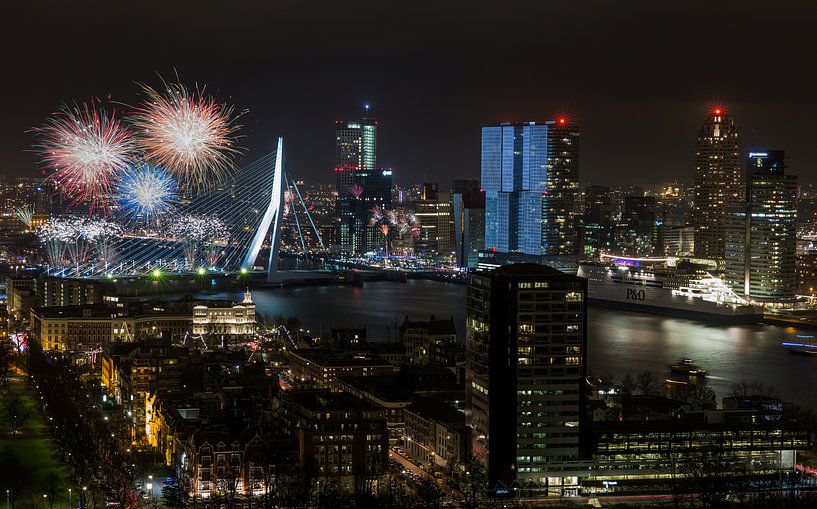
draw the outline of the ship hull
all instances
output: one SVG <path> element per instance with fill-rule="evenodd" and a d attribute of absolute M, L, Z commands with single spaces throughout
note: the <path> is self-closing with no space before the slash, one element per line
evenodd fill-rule
<path fill-rule="evenodd" d="M 594 306 L 631 311 L 641 313 L 674 317 L 724 324 L 751 324 L 763 322 L 763 314 L 756 312 L 732 313 L 724 311 L 703 309 L 694 303 L 680 306 L 668 306 L 659 302 L 647 302 L 641 301 L 635 302 L 624 299 L 618 300 L 600 296 L 595 296 L 591 294 L 588 298 L 588 303 Z"/>

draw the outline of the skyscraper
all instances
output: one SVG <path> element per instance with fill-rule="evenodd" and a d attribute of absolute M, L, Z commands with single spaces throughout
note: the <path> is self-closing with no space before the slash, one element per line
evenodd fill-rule
<path fill-rule="evenodd" d="M 377 224 L 371 224 L 372 210 L 376 206 L 385 211 L 392 208 L 392 169 L 360 169 L 353 172 L 353 186 L 360 190 L 360 194 L 352 200 L 352 226 L 350 234 L 352 253 L 357 254 L 382 251 L 385 247 L 385 239 Z"/>
<path fill-rule="evenodd" d="M 546 186 L 544 191 L 542 213 L 542 255 L 572 255 L 578 253 L 577 224 L 578 217 L 576 205 L 580 192 L 579 185 L 579 132 L 578 127 L 569 122 L 567 118 L 560 117 L 550 125 L 548 136 L 547 175 Z"/>
<path fill-rule="evenodd" d="M 453 238 L 456 262 L 458 267 L 467 268 L 476 268 L 478 261 L 478 252 L 484 249 L 485 193 L 480 187 L 478 179 L 455 179 L 452 183 Z"/>
<path fill-rule="evenodd" d="M 740 140 L 734 120 L 722 107 L 716 107 L 710 112 L 699 131 L 696 146 L 695 171 L 695 189 L 693 223 L 695 228 L 694 249 L 695 256 L 700 258 L 723 259 L 725 254 L 725 232 L 726 210 L 734 201 L 743 201 L 744 189 L 742 184 Z"/>
<path fill-rule="evenodd" d="M 576 247 L 575 216 L 574 207 L 578 191 L 578 130 L 569 124 L 565 118 L 543 123 L 532 122 L 484 127 L 482 131 L 482 149 L 481 182 L 486 194 L 485 248 L 505 253 L 516 252 L 532 255 L 549 255 L 574 254 Z"/>
<path fill-rule="evenodd" d="M 451 241 L 452 235 L 451 192 L 439 191 L 439 185 L 435 183 L 424 183 L 421 188 L 420 200 L 416 204 L 416 218 L 420 231 L 420 236 L 415 241 L 415 252 L 420 255 L 427 256 L 449 256 L 452 251 Z"/>
<path fill-rule="evenodd" d="M 586 365 L 586 310 L 587 280 L 542 265 L 518 264 L 503 266 L 492 271 L 475 273 L 467 291 L 466 332 L 466 423 L 472 427 L 474 453 L 487 467 L 490 490 L 509 488 L 515 483 L 546 489 L 553 494 L 576 493 L 579 475 L 589 466 L 584 462 L 586 421 L 584 410 Z"/>
<path fill-rule="evenodd" d="M 362 170 L 375 170 L 377 166 L 376 151 L 376 132 L 378 123 L 376 119 L 365 118 L 361 121 L 336 121 L 336 160 L 335 165 L 337 198 L 336 199 L 336 214 L 338 222 L 335 249 L 345 252 L 354 252 L 353 230 L 355 226 L 355 207 L 359 188 L 355 188 L 355 173 Z"/>
<path fill-rule="evenodd" d="M 601 251 L 607 251 L 611 248 L 613 239 L 613 206 L 610 187 L 592 185 L 585 188 L 584 199 L 584 212 L 577 231 L 579 253 L 588 256 L 596 256 Z"/>
<path fill-rule="evenodd" d="M 725 248 L 726 257 L 725 266 L 727 284 L 741 297 L 757 303 L 783 305 L 792 303 L 795 299 L 798 286 L 796 238 L 797 205 L 797 177 L 785 174 L 785 157 L 783 151 L 753 151 L 747 155 L 747 173 L 746 201 L 732 207 L 728 215 Z"/>

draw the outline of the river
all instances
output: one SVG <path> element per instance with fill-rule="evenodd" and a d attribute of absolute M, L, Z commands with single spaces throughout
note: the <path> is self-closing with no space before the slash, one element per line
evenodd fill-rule
<path fill-rule="evenodd" d="M 662 377 L 669 375 L 665 364 L 687 356 L 709 371 L 709 382 L 719 399 L 728 395 L 730 384 L 747 380 L 757 380 L 776 389 L 782 399 L 817 410 L 817 358 L 792 355 L 779 346 L 781 340 L 793 337 L 797 331 L 792 328 L 764 325 L 722 326 L 682 319 L 591 307 L 588 312 L 588 363 L 590 371 L 598 375 L 613 374 L 618 381 L 627 373 L 634 375 L 649 370 Z M 397 340 L 396 327 L 406 315 L 415 320 L 428 319 L 432 314 L 439 318 L 453 317 L 460 339 L 464 334 L 465 310 L 465 286 L 411 279 L 407 284 L 388 282 L 367 283 L 363 288 L 348 286 L 307 287 L 255 290 L 253 296 L 258 313 L 268 316 L 296 316 L 314 336 L 333 327 L 367 326 L 369 339 L 374 341 Z M 211 298 L 241 300 L 242 292 L 207 295 Z"/>

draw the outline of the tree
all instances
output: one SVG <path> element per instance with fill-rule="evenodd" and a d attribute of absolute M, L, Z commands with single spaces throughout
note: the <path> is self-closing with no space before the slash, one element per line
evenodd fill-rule
<path fill-rule="evenodd" d="M 636 385 L 635 379 L 629 373 L 625 375 L 622 381 L 621 388 L 621 392 L 622 396 L 630 396 L 634 392 Z"/>
<path fill-rule="evenodd" d="M 741 382 L 730 385 L 730 396 L 735 397 L 763 396 L 777 398 L 777 392 L 774 388 L 766 386 L 761 382 L 757 380 L 745 380 Z"/>
<path fill-rule="evenodd" d="M 709 387 L 702 383 L 690 383 L 686 384 L 676 384 L 671 387 L 670 392 L 670 397 L 677 400 L 686 402 L 696 408 L 700 408 L 714 405 L 716 400 L 716 393 Z"/>
<path fill-rule="evenodd" d="M 489 493 L 489 487 L 487 474 L 483 465 L 477 458 L 472 458 L 465 471 L 460 470 L 456 465 L 449 466 L 449 477 L 451 487 L 457 492 L 455 496 L 463 509 L 476 509 L 481 506 L 487 501 Z"/>
<path fill-rule="evenodd" d="M 11 372 L 12 372 L 15 355 L 15 351 L 10 341 L 9 341 L 4 338 L 0 338 L 0 390 L 4 389 L 7 386 Z"/>
<path fill-rule="evenodd" d="M 17 394 L 8 394 L 3 401 L 3 409 L 12 434 L 18 433 L 20 429 L 29 419 L 31 412 L 24 398 Z"/>
<path fill-rule="evenodd" d="M 32 473 L 28 465 L 23 463 L 17 451 L 6 447 L 0 453 L 0 457 L 3 458 L 2 482 L 8 492 L 8 499 L 11 509 L 15 509 L 15 504 L 20 498 L 30 487 L 32 480 Z"/>
<path fill-rule="evenodd" d="M 638 390 L 642 395 L 649 396 L 656 396 L 661 394 L 661 384 L 653 372 L 649 371 L 645 371 L 637 375 L 636 384 Z"/>
<path fill-rule="evenodd" d="M 736 464 L 736 459 L 735 455 L 715 448 L 714 444 L 710 444 L 710 449 L 687 455 L 681 464 L 681 468 L 688 480 L 691 492 L 696 493 L 698 502 L 706 509 L 722 507 L 730 496 L 736 492 L 735 480 L 740 472 L 735 472 Z"/>
<path fill-rule="evenodd" d="M 53 471 L 48 474 L 46 479 L 45 490 L 48 496 L 49 509 L 53 509 L 55 499 L 62 491 L 62 485 L 61 480 L 57 474 Z"/>
<path fill-rule="evenodd" d="M 423 507 L 429 509 L 438 509 L 441 505 L 442 495 L 442 491 L 439 485 L 434 481 L 428 478 L 424 478 L 417 482 L 416 491 L 417 495 Z"/>

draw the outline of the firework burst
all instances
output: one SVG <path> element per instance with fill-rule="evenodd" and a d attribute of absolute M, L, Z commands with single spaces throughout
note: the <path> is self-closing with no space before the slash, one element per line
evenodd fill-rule
<path fill-rule="evenodd" d="M 179 217 L 177 221 L 171 225 L 170 231 L 171 235 L 182 242 L 188 270 L 194 268 L 199 260 L 199 255 L 204 247 L 205 262 L 209 262 L 220 257 L 220 252 L 215 245 L 228 242 L 229 234 L 227 226 L 219 218 L 188 214 Z"/>
<path fill-rule="evenodd" d="M 356 183 L 347 189 L 347 190 L 350 195 L 357 199 L 358 198 L 363 194 L 364 190 L 364 188 L 360 185 Z"/>
<path fill-rule="evenodd" d="M 235 133 L 239 127 L 235 124 L 236 116 L 232 107 L 215 101 L 201 90 L 190 91 L 182 84 L 165 84 L 165 91 L 161 92 L 147 85 L 142 86 L 146 100 L 132 112 L 131 119 L 139 135 L 136 143 L 151 163 L 168 169 L 182 186 L 197 191 L 212 188 L 233 169 L 233 158 L 240 151 L 236 146 Z"/>
<path fill-rule="evenodd" d="M 129 163 L 134 151 L 134 137 L 113 114 L 105 111 L 93 102 L 72 108 L 64 108 L 49 119 L 43 127 L 34 130 L 39 139 L 37 143 L 43 164 L 51 171 L 50 178 L 56 182 L 61 191 L 75 203 L 86 202 L 91 209 L 106 206 L 113 183 Z"/>
<path fill-rule="evenodd" d="M 34 213 L 35 209 L 33 205 L 25 205 L 14 209 L 14 215 L 25 225 L 27 229 L 31 229 Z"/>
<path fill-rule="evenodd" d="M 380 223 L 386 219 L 383 209 L 379 206 L 375 205 L 370 211 L 371 214 L 370 219 L 370 225 L 376 225 Z"/>
<path fill-rule="evenodd" d="M 76 228 L 81 237 L 96 248 L 100 265 L 104 267 L 106 271 L 108 266 L 113 262 L 116 254 L 115 245 L 117 240 L 121 237 L 123 230 L 121 226 L 113 222 L 102 219 L 93 219 L 89 220 L 83 220 L 81 224 L 77 224 Z"/>
<path fill-rule="evenodd" d="M 117 186 L 118 202 L 125 214 L 132 219 L 150 221 L 173 210 L 178 199 L 178 189 L 174 178 L 164 169 L 141 162 L 136 168 L 128 168 Z"/>

